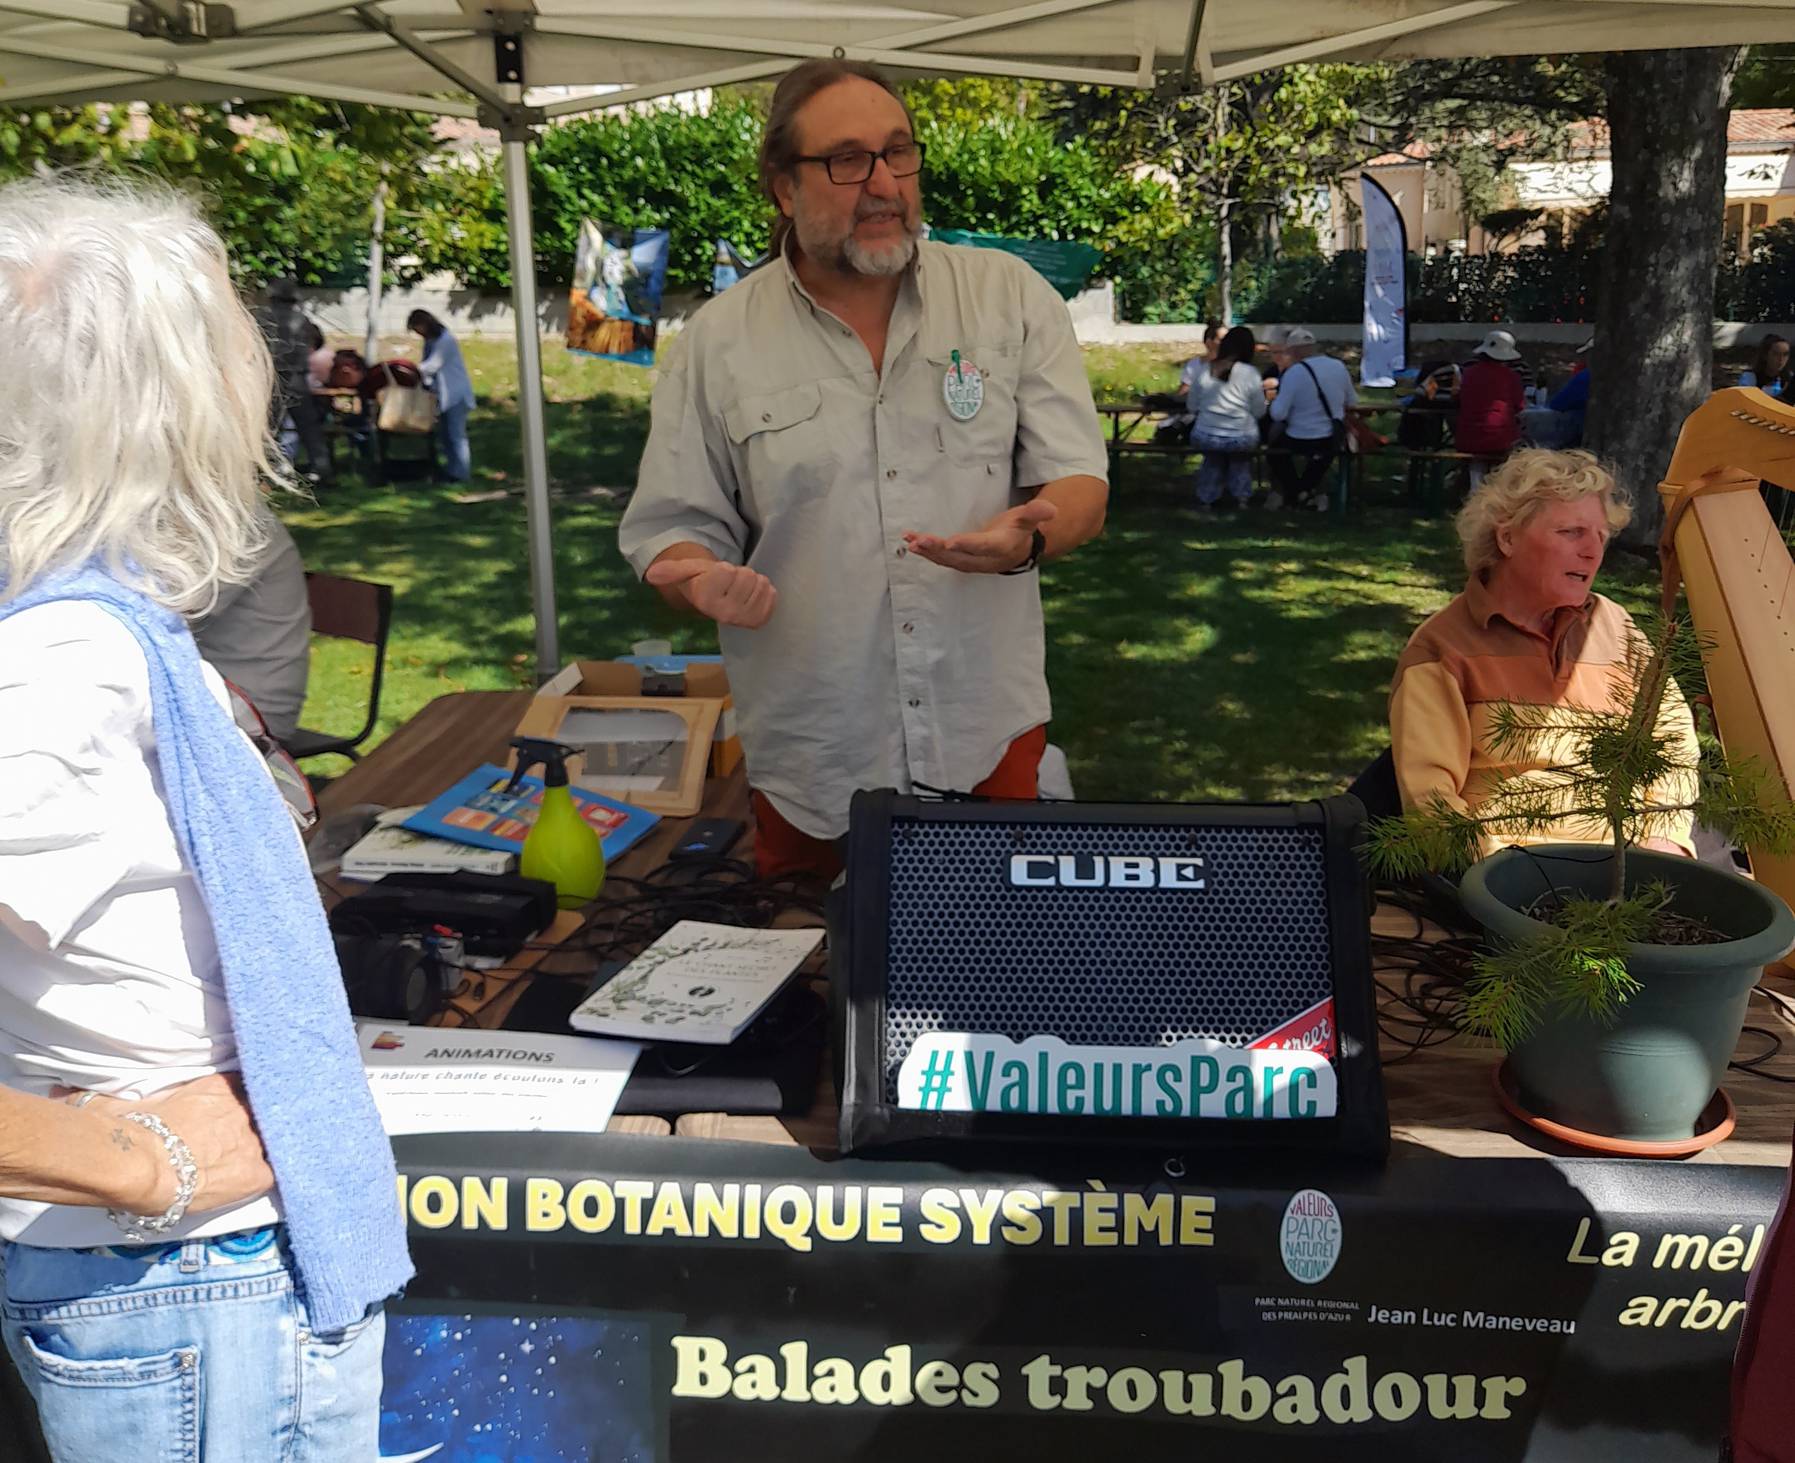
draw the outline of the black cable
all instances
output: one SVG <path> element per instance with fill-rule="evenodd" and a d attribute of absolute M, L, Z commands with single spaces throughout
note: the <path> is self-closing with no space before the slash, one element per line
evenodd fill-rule
<path fill-rule="evenodd" d="M 929 784 L 912 780 L 912 790 L 928 800 L 956 802 L 982 802 L 991 801 L 988 797 L 970 791 L 953 789 L 945 789 Z"/>
<path fill-rule="evenodd" d="M 1795 1076 L 1780 1075 L 1763 1069 L 1763 1064 L 1769 1062 L 1780 1054 L 1783 1044 L 1781 1036 L 1766 1028 L 1749 1025 L 1742 1027 L 1742 1033 L 1746 1032 L 1765 1038 L 1770 1044 L 1767 1050 L 1758 1055 L 1742 1060 L 1729 1060 L 1728 1067 L 1763 1079 L 1785 1084 L 1795 1085 Z"/>
<path fill-rule="evenodd" d="M 1385 1066 L 1397 1065 L 1458 1035 L 1464 989 L 1479 942 L 1462 911 L 1449 907 L 1425 889 L 1397 885 L 1377 890 L 1379 906 L 1401 909 L 1414 920 L 1413 935 L 1372 935 L 1373 962 L 1381 977 L 1377 984 L 1377 1022 L 1385 1044 L 1402 1049 L 1382 1059 Z M 1447 932 L 1437 938 L 1427 939 L 1429 925 Z"/>
<path fill-rule="evenodd" d="M 587 923 L 565 942 L 532 941 L 525 947 L 546 952 L 534 970 L 547 975 L 590 978 L 603 965 L 633 958 L 682 920 L 765 929 L 792 912 L 821 921 L 824 911 L 821 889 L 813 879 L 791 875 L 761 880 L 748 863 L 721 854 L 667 863 L 640 877 L 612 875 L 607 879 L 606 898 L 586 906 Z M 578 964 L 567 969 L 569 958 Z"/>

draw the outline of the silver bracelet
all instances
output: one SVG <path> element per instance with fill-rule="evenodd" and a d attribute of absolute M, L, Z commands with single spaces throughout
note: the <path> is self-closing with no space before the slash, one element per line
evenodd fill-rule
<path fill-rule="evenodd" d="M 159 1117 L 140 1111 L 129 1111 L 122 1115 L 124 1120 L 138 1124 L 160 1138 L 177 1178 L 177 1193 L 171 1205 L 160 1215 L 149 1216 L 108 1209 L 108 1215 L 130 1242 L 142 1242 L 153 1236 L 165 1234 L 183 1219 L 196 1190 L 199 1177 L 198 1167 L 187 1144 L 166 1126 Z"/>

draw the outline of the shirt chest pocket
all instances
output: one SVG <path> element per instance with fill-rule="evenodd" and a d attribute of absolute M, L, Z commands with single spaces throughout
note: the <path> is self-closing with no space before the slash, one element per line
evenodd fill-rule
<path fill-rule="evenodd" d="M 962 354 L 958 366 L 962 378 L 949 390 L 949 378 L 957 372 L 953 353 L 927 356 L 924 377 L 914 394 L 914 408 L 924 428 L 917 435 L 918 450 L 961 466 L 977 469 L 978 475 L 1008 475 L 1015 448 L 1018 422 L 1017 394 L 1020 364 L 1018 347 L 980 347 Z M 969 393 L 963 378 L 968 364 L 977 368 L 979 386 Z M 959 402 L 959 415 L 949 404 Z"/>
<path fill-rule="evenodd" d="M 821 415 L 822 398 L 819 386 L 812 383 L 745 397 L 724 411 L 724 424 L 744 498 L 743 509 L 761 522 L 781 504 L 814 496 L 832 487 L 840 472 L 840 453 Z"/>

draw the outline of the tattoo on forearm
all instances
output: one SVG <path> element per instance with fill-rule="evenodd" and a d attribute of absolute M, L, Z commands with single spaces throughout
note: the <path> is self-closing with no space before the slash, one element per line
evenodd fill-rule
<path fill-rule="evenodd" d="M 113 1144 L 123 1150 L 131 1150 L 135 1147 L 133 1141 L 124 1127 L 116 1127 L 112 1130 L 111 1139 Z"/>

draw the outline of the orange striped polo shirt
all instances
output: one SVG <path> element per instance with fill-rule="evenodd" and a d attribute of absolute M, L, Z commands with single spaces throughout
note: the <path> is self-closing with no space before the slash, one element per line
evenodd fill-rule
<path fill-rule="evenodd" d="M 1390 717 L 1395 768 L 1405 810 L 1425 807 L 1436 792 L 1458 810 L 1475 812 L 1496 780 L 1515 774 L 1546 787 L 1554 782 L 1547 769 L 1573 760 L 1564 739 L 1540 738 L 1521 762 L 1497 760 L 1488 742 L 1493 705 L 1504 702 L 1607 711 L 1626 704 L 1621 678 L 1629 640 L 1641 634 L 1626 611 L 1606 597 L 1593 593 L 1580 609 L 1560 608 L 1548 636 L 1516 625 L 1502 615 L 1485 583 L 1473 575 L 1463 592 L 1419 627 L 1399 660 L 1391 690 Z M 1598 819 L 1565 817 L 1546 835 L 1487 830 L 1483 840 L 1485 853 L 1509 844 L 1550 841 L 1608 842 L 1610 830 Z M 1666 691 L 1659 732 L 1677 739 L 1692 764 L 1696 747 L 1693 718 L 1675 684 Z M 1691 813 L 1666 814 L 1645 831 L 1693 851 Z M 1684 804 L 1694 799 L 1695 775 L 1678 772 L 1650 791 L 1651 803 Z"/>

